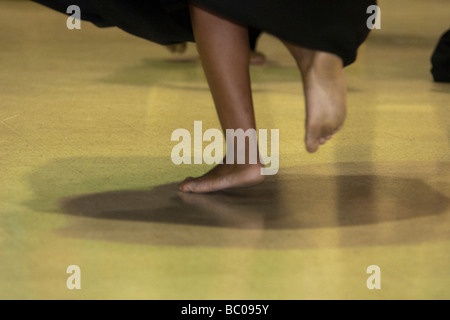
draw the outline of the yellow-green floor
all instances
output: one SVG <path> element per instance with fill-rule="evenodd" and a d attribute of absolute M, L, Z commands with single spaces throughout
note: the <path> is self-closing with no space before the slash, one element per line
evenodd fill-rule
<path fill-rule="evenodd" d="M 347 69 L 349 114 L 345 129 L 315 155 L 308 154 L 303 147 L 304 104 L 300 79 L 294 63 L 278 40 L 264 34 L 258 47 L 270 58 L 266 66 L 252 68 L 258 128 L 280 128 L 280 173 L 257 188 L 211 195 L 179 195 L 175 184 L 187 176 L 207 172 L 208 165 L 178 166 L 171 163 L 171 133 L 178 128 L 193 130 L 194 120 L 202 120 L 204 128 L 220 127 L 193 44 L 184 56 L 172 56 L 165 48 L 128 35 L 117 29 L 98 29 L 84 22 L 81 30 L 67 30 L 66 17 L 29 1 L 0 1 L 0 299 L 450 299 L 450 84 L 433 83 L 430 72 L 430 56 L 441 34 L 449 27 L 450 3 L 446 0 L 381 0 L 382 30 L 375 30 L 360 51 L 359 61 Z M 80 266 L 82 290 L 69 290 L 66 285 L 68 265 Z M 368 265 L 380 266 L 382 290 L 369 290 L 366 285 Z"/>

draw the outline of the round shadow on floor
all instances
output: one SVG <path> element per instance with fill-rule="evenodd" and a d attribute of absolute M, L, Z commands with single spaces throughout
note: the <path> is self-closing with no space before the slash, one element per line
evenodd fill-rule
<path fill-rule="evenodd" d="M 100 219 L 199 226 L 219 228 L 274 230 L 285 229 L 304 229 L 377 224 L 381 223 L 425 217 L 442 214 L 449 208 L 450 200 L 419 179 L 365 175 L 320 176 L 306 175 L 281 175 L 253 188 L 226 191 L 208 194 L 190 194 L 178 192 L 177 184 L 166 184 L 144 191 L 115 191 L 84 195 L 66 198 L 61 201 L 61 207 L 64 213 L 76 216 Z"/>

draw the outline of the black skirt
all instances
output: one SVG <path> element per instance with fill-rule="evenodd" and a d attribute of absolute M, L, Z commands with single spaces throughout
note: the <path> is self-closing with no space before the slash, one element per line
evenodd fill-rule
<path fill-rule="evenodd" d="M 266 32 L 286 41 L 308 48 L 333 53 L 341 57 L 345 66 L 353 63 L 356 59 L 358 48 L 368 36 L 370 30 L 367 26 L 367 21 L 372 13 L 367 13 L 368 6 L 376 4 L 376 0 L 190 0 L 207 9 L 251 28 Z M 187 0 L 36 0 L 32 0 L 64 13 L 70 5 L 78 5 L 81 10 L 81 18 L 102 27 L 116 26 L 127 32 L 139 37 L 164 45 L 194 41 Z"/>

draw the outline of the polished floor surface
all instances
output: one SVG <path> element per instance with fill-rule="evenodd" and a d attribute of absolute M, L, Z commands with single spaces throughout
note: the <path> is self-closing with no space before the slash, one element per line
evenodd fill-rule
<path fill-rule="evenodd" d="M 264 34 L 258 47 L 270 58 L 266 65 L 252 68 L 254 97 L 259 128 L 280 128 L 280 173 L 256 188 L 205 195 L 179 194 L 175 185 L 186 176 L 206 173 L 208 165 L 173 165 L 170 156 L 175 143 L 170 140 L 173 130 L 183 128 L 193 131 L 194 120 L 202 120 L 204 128 L 219 128 L 211 99 L 193 44 L 185 55 L 172 55 L 167 49 L 129 35 L 117 29 L 98 29 L 86 22 L 80 30 L 67 30 L 66 17 L 28 1 L 0 1 L 0 299 L 450 299 L 450 84 L 433 83 L 430 72 L 430 56 L 440 36 L 449 27 L 450 3 L 446 0 L 380 0 L 382 29 L 374 31 L 361 49 L 358 62 L 347 69 L 349 115 L 344 130 L 316 154 L 308 155 L 303 146 L 304 103 L 300 77 L 292 59 L 277 39 Z M 69 290 L 66 285 L 68 265 L 80 266 L 81 290 Z M 381 290 L 368 290 L 368 266 L 380 266 Z"/>

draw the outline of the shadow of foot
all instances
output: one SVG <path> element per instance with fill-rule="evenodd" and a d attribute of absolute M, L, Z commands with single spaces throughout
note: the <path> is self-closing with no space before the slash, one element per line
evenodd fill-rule
<path fill-rule="evenodd" d="M 118 220 L 224 228 L 269 230 L 274 229 L 300 229 L 323 228 L 376 224 L 425 217 L 442 213 L 449 207 L 449 199 L 437 192 L 420 180 L 416 179 L 365 175 L 359 176 L 319 176 L 297 175 L 278 179 L 271 179 L 256 187 L 225 191 L 209 194 L 190 194 L 178 192 L 176 184 L 166 184 L 147 191 L 114 191 L 66 198 L 61 201 L 61 207 L 64 213 L 72 215 L 99 219 Z"/>

